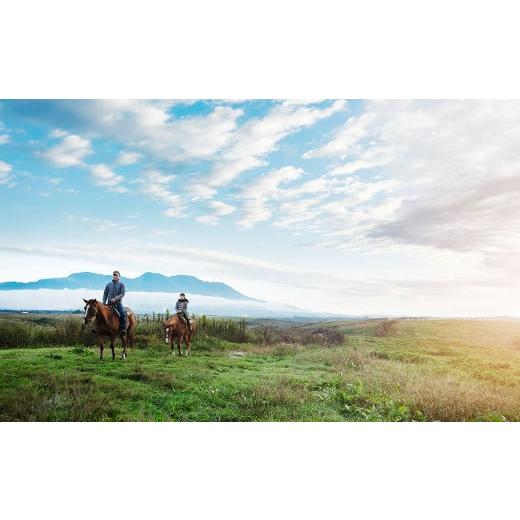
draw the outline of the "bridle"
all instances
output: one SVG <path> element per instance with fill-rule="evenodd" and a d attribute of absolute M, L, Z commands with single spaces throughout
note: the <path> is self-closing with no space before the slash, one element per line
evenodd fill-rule
<path fill-rule="evenodd" d="M 84 318 L 85 324 L 86 325 L 93 320 L 93 319 L 97 317 L 98 310 L 96 305 L 94 301 L 92 304 L 89 301 L 85 306 L 85 314 Z M 93 307 L 93 314 L 89 316 L 90 312 Z"/>

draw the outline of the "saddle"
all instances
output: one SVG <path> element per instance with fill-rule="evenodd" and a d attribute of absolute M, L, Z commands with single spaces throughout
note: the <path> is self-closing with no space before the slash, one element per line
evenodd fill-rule
<path fill-rule="evenodd" d="M 120 318 L 120 313 L 116 306 L 114 305 L 110 305 L 111 310 L 113 314 L 119 318 Z M 132 313 L 130 309 L 126 307 L 124 307 L 124 310 L 127 318 L 131 313 Z"/>
<path fill-rule="evenodd" d="M 187 322 L 186 324 L 186 319 L 182 313 L 180 312 L 176 312 L 177 316 L 179 317 L 183 324 L 189 328 L 191 328 L 191 323 L 192 325 L 193 321 L 190 317 L 189 321 L 189 325 Z"/>

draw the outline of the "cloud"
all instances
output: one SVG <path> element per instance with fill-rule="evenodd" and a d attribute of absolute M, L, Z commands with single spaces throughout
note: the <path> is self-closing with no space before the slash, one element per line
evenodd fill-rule
<path fill-rule="evenodd" d="M 8 184 L 9 183 L 11 179 L 11 175 L 12 167 L 11 165 L 5 162 L 0 160 L 0 185 L 4 184 Z"/>
<path fill-rule="evenodd" d="M 232 144 L 223 151 L 204 183 L 195 183 L 193 189 L 197 195 L 203 197 L 212 195 L 217 187 L 225 185 L 237 178 L 242 172 L 265 165 L 267 155 L 276 150 L 281 140 L 300 129 L 311 126 L 319 120 L 328 117 L 337 112 L 344 109 L 347 104 L 343 101 L 336 101 L 326 108 L 314 108 L 306 105 L 282 104 L 275 105 L 264 117 L 251 119 L 242 125 L 233 137 Z"/>
<path fill-rule="evenodd" d="M 331 168 L 330 175 L 339 178 L 346 175 L 362 174 L 366 178 L 381 176 L 394 182 L 374 207 L 360 207 L 359 217 L 366 215 L 368 225 L 358 229 L 359 243 L 363 241 L 366 248 L 423 248 L 489 256 L 508 255 L 511 250 L 520 246 L 520 209 L 516 202 L 520 193 L 520 103 L 505 101 L 372 101 L 365 103 L 360 114 L 351 118 L 322 145 L 306 153 L 304 157 L 323 157 L 349 161 Z M 356 194 L 357 200 L 370 193 L 362 186 Z M 348 243 L 336 234 L 335 244 L 339 247 Z M 346 192 L 356 187 L 346 184 Z"/>
<path fill-rule="evenodd" d="M 212 213 L 196 217 L 196 220 L 201 223 L 211 225 L 215 225 L 219 223 L 221 217 L 226 216 L 231 214 L 235 211 L 235 207 L 225 203 L 221 201 L 212 201 L 207 205 L 212 211 Z"/>
<path fill-rule="evenodd" d="M 138 226 L 136 225 L 113 221 L 109 219 L 103 219 L 87 217 L 83 217 L 71 215 L 68 216 L 69 220 L 77 221 L 85 225 L 85 227 L 93 227 L 96 231 L 103 232 L 114 230 L 123 231 L 135 230 Z"/>
<path fill-rule="evenodd" d="M 93 178 L 96 185 L 107 188 L 111 191 L 122 193 L 126 192 L 128 189 L 121 185 L 124 181 L 124 177 L 115 173 L 111 168 L 104 164 L 98 164 L 89 166 L 92 178 Z"/>
<path fill-rule="evenodd" d="M 169 187 L 170 183 L 176 178 L 172 175 L 165 175 L 159 171 L 155 170 L 151 170 L 144 173 L 143 177 L 140 181 L 141 185 L 141 192 L 151 198 L 169 207 L 162 214 L 168 217 L 182 217 L 185 209 L 185 205 L 181 196 L 172 192 Z"/>
<path fill-rule="evenodd" d="M 289 166 L 268 173 L 244 188 L 239 196 L 244 201 L 242 205 L 243 213 L 237 225 L 245 230 L 258 222 L 268 220 L 274 215 L 273 226 L 281 228 L 316 233 L 322 238 L 333 235 L 346 228 L 350 237 L 355 233 L 365 232 L 378 221 L 387 219 L 389 212 L 397 208 L 396 203 L 382 205 L 381 201 L 375 202 L 378 197 L 387 200 L 381 195 L 391 193 L 397 185 L 397 181 L 390 179 L 362 179 L 355 177 L 344 179 L 325 174 L 297 184 L 305 174 L 303 169 Z"/>
<path fill-rule="evenodd" d="M 9 142 L 9 136 L 6 134 L 0 134 L 0 145 L 5 144 Z"/>
<path fill-rule="evenodd" d="M 206 214 L 208 215 L 203 215 L 196 217 L 196 221 L 203 224 L 210 225 L 216 225 L 219 223 L 219 219 L 216 215 Z"/>
<path fill-rule="evenodd" d="M 175 163 L 185 161 L 210 159 L 230 141 L 237 127 L 237 119 L 243 114 L 243 110 L 225 106 L 216 106 L 209 114 L 199 115 L 183 118 L 177 118 L 171 114 L 172 107 L 180 102 L 174 101 L 130 100 L 66 100 L 46 102 L 45 113 L 48 118 L 61 122 L 65 120 L 70 126 L 93 135 L 111 139 L 151 155 L 157 159 Z M 23 110 L 23 103 L 18 109 Z"/>
<path fill-rule="evenodd" d="M 328 273 L 323 271 L 302 270 L 291 266 L 286 266 L 243 255 L 239 255 L 225 251 L 179 245 L 179 246 L 148 244 L 130 253 L 123 251 L 105 251 L 104 260 L 115 261 L 120 265 L 131 263 L 137 265 L 141 269 L 152 262 L 156 266 L 171 266 L 171 258 L 177 258 L 192 265 L 202 266 L 206 269 L 210 266 L 220 273 L 234 273 L 241 272 L 244 276 L 261 278 L 262 282 L 268 281 L 305 288 L 321 287 L 330 288 L 340 285 L 345 293 L 353 292 L 358 293 L 376 285 L 372 282 L 366 282 L 362 280 Z M 0 248 L 0 252 L 12 253 L 27 256 L 58 258 L 86 259 L 99 259 L 99 248 L 76 244 L 68 244 L 64 246 L 14 246 L 2 244 Z M 87 219 L 86 223 L 93 222 L 98 219 Z"/>
<path fill-rule="evenodd" d="M 309 105 L 316 104 L 320 103 L 324 101 L 323 99 L 286 99 L 288 100 L 283 100 L 283 104 L 287 106 L 294 106 Z"/>
<path fill-rule="evenodd" d="M 54 129 L 50 132 L 49 137 L 53 139 L 60 138 L 67 136 L 68 134 L 67 132 L 60 129 Z"/>
<path fill-rule="evenodd" d="M 248 295 L 284 302 L 290 301 L 294 305 L 313 308 L 304 302 L 316 302 L 316 294 L 320 295 L 319 311 L 345 312 L 351 314 L 383 313 L 416 315 L 425 312 L 425 305 L 421 299 L 426 293 L 438 296 L 434 303 L 428 305 L 429 309 L 435 308 L 440 315 L 462 314 L 456 304 L 446 300 L 455 292 L 467 296 L 457 301 L 468 301 L 469 306 L 463 306 L 463 314 L 470 314 L 484 307 L 477 305 L 471 306 L 471 302 L 479 299 L 491 285 L 497 295 L 493 279 L 488 277 L 476 277 L 469 275 L 447 278 L 441 283 L 433 278 L 421 278 L 409 276 L 401 279 L 379 277 L 372 279 L 313 269 L 303 269 L 262 260 L 258 258 L 234 254 L 228 251 L 200 248 L 183 245 L 164 245 L 146 244 L 138 248 L 122 248 L 116 252 L 108 248 L 102 258 L 104 269 L 112 269 L 115 262 L 123 272 L 133 271 L 141 274 L 146 268 L 171 273 L 172 258 L 176 259 L 175 266 L 177 270 L 189 268 L 191 274 L 203 273 L 207 276 L 214 276 Z M 34 257 L 76 261 L 80 257 L 84 266 L 86 262 L 100 262 L 99 244 L 91 247 L 83 244 L 71 244 L 56 246 L 16 246 L 0 244 L 0 252 L 21 257 Z M 508 289 L 508 297 L 518 291 L 520 281 L 514 279 Z M 507 310 L 509 302 L 494 309 Z M 408 312 L 403 311 L 403 301 L 408 302 Z"/>
<path fill-rule="evenodd" d="M 270 172 L 262 176 L 254 182 L 246 186 L 242 191 L 240 196 L 244 201 L 242 207 L 244 214 L 238 222 L 238 226 L 244 229 L 250 228 L 256 223 L 261 221 L 268 220 L 271 216 L 271 210 L 267 202 L 276 198 L 279 191 L 279 187 L 300 177 L 303 173 L 302 168 L 296 168 L 291 166 L 287 166 Z"/>
<path fill-rule="evenodd" d="M 304 158 L 311 158 L 331 156 L 339 156 L 343 158 L 349 153 L 352 155 L 358 151 L 358 143 L 368 135 L 368 128 L 375 118 L 374 113 L 368 112 L 356 117 L 349 118 L 346 124 L 339 130 L 335 134 L 333 139 L 318 149 L 310 150 L 303 155 Z"/>
<path fill-rule="evenodd" d="M 73 134 L 71 135 L 66 135 L 60 143 L 46 151 L 39 154 L 40 155 L 58 167 L 82 166 L 84 158 L 92 152 L 89 140 Z"/>
<path fill-rule="evenodd" d="M 143 155 L 135 152 L 124 151 L 120 151 L 117 161 L 119 165 L 129 165 L 134 164 L 139 161 L 142 156 Z"/>

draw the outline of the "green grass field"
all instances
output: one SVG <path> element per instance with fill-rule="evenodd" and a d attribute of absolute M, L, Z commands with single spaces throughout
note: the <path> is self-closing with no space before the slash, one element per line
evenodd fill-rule
<path fill-rule="evenodd" d="M 172 357 L 158 333 L 138 336 L 138 348 L 129 351 L 129 359 L 98 362 L 98 348 L 78 345 L 0 349 L 0 421 L 413 421 L 515 421 L 520 419 L 520 321 L 476 320 L 413 320 L 393 321 L 367 320 L 358 322 L 344 321 L 302 325 L 270 340 L 239 343 L 201 333 L 194 343 L 192 357 Z M 325 330 L 344 334 L 344 341 L 337 344 L 319 344 Z M 313 343 L 302 344 L 289 340 L 292 334 L 304 339 L 304 332 L 315 333 Z"/>

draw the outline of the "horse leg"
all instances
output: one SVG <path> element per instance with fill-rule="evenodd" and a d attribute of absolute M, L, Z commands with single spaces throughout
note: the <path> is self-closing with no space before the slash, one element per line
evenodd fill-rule
<path fill-rule="evenodd" d="M 130 342 L 130 348 L 134 349 L 135 339 L 135 330 L 133 326 L 132 325 L 129 338 Z"/>
<path fill-rule="evenodd" d="M 113 334 L 111 334 L 110 339 L 110 346 L 112 354 L 112 360 L 116 359 L 115 358 L 115 350 L 114 341 L 115 339 Z"/>
<path fill-rule="evenodd" d="M 181 346 L 182 338 L 183 338 L 182 334 L 179 334 L 177 338 L 177 345 L 179 356 L 182 356 Z"/>
<path fill-rule="evenodd" d="M 100 361 L 103 361 L 103 351 L 104 349 L 103 340 L 102 336 L 98 336 L 98 340 L 100 351 Z"/>
<path fill-rule="evenodd" d="M 191 355 L 190 340 L 191 342 L 191 334 L 187 334 L 185 338 L 186 348 L 186 356 Z"/>
<path fill-rule="evenodd" d="M 123 347 L 122 358 L 123 359 L 127 358 L 127 339 L 125 334 L 122 334 L 120 335 Z"/>

